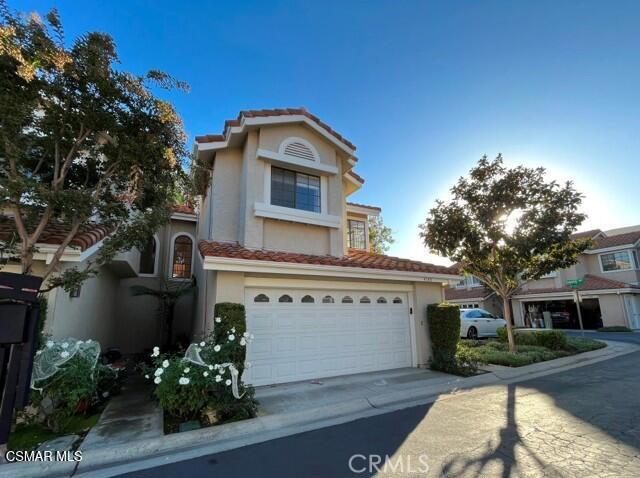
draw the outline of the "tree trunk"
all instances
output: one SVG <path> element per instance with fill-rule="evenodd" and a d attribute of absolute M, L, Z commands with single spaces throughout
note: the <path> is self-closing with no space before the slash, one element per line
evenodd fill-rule
<path fill-rule="evenodd" d="M 509 305 L 510 299 L 506 296 L 502 296 L 504 312 L 504 318 L 506 322 L 507 333 L 509 348 L 509 352 L 516 352 L 516 346 L 513 331 L 511 312 L 510 303 Z"/>

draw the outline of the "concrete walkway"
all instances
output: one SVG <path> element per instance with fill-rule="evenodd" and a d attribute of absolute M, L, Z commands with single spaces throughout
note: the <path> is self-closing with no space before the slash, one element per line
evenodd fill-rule
<path fill-rule="evenodd" d="M 163 436 L 163 415 L 162 410 L 157 403 L 151 399 L 152 386 L 140 375 L 133 375 L 127 379 L 122 389 L 122 393 L 111 400 L 103 412 L 98 422 L 90 431 L 80 447 L 83 452 L 94 449 L 108 447 L 130 443 L 134 443 Z"/>
<path fill-rule="evenodd" d="M 288 413 L 340 403 L 355 399 L 369 399 L 388 392 L 415 389 L 422 389 L 427 386 L 451 382 L 451 375 L 425 369 L 407 368 L 386 371 L 356 374 L 310 381 L 297 382 L 273 386 L 257 387 L 256 396 L 260 404 L 259 411 L 260 416 Z"/>

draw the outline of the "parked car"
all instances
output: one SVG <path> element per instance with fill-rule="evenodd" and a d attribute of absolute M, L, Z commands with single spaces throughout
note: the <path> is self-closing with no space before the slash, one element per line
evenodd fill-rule
<path fill-rule="evenodd" d="M 460 336 L 472 339 L 476 339 L 480 337 L 493 337 L 497 336 L 497 329 L 506 326 L 506 320 L 496 317 L 484 309 L 476 308 L 472 309 L 460 309 L 461 329 Z"/>

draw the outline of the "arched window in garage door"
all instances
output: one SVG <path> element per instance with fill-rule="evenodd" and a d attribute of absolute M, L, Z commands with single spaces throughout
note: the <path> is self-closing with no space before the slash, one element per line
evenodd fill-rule
<path fill-rule="evenodd" d="M 302 303 L 314 303 L 315 301 L 315 299 L 310 295 L 305 295 L 301 300 Z"/>
<path fill-rule="evenodd" d="M 283 294 L 278 300 L 278 302 L 283 303 L 292 303 L 293 301 L 292 297 L 286 294 Z"/>
<path fill-rule="evenodd" d="M 257 303 L 268 303 L 269 301 L 269 297 L 264 294 L 258 294 L 258 295 L 254 297 L 254 302 Z"/>

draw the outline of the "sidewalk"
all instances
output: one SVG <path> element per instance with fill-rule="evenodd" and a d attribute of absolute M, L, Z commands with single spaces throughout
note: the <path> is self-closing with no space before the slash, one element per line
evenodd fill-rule
<path fill-rule="evenodd" d="M 489 366 L 487 373 L 467 378 L 463 378 L 422 369 L 407 369 L 320 380 L 321 384 L 305 382 L 257 389 L 257 397 L 261 402 L 261 417 L 228 424 L 121 444 L 86 449 L 82 445 L 83 457 L 73 476 L 107 477 L 131 471 L 192 458 L 347 422 L 362 418 L 433 402 L 464 390 L 501 383 L 507 384 L 591 364 L 640 350 L 640 346 L 622 342 L 608 342 L 606 348 L 573 356 L 516 368 Z M 39 463 L 25 463 L 0 466 L 0 477 L 72 476 L 68 467 L 46 467 Z"/>

